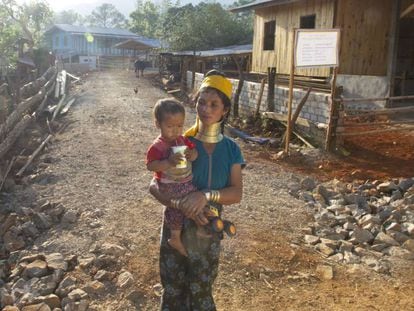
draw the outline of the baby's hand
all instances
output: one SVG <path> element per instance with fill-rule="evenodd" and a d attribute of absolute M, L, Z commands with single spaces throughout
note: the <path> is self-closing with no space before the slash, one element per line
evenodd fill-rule
<path fill-rule="evenodd" d="M 192 162 L 193 161 L 197 158 L 198 154 L 196 149 L 191 149 L 187 148 L 185 152 L 185 156 L 187 160 Z"/>
<path fill-rule="evenodd" d="M 180 163 L 182 158 L 183 158 L 183 155 L 179 153 L 171 153 L 168 159 L 168 162 L 172 165 L 170 166 L 175 166 Z"/>

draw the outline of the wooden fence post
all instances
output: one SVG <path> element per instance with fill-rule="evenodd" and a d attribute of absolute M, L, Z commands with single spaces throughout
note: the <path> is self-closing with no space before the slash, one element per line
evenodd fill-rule
<path fill-rule="evenodd" d="M 276 74 L 276 68 L 274 67 L 268 67 L 268 96 L 267 101 L 268 105 L 267 106 L 267 110 L 271 112 L 274 112 L 275 107 L 274 98 L 275 80 Z"/>

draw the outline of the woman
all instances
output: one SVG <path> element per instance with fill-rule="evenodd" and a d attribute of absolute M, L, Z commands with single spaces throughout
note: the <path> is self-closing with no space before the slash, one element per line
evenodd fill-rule
<path fill-rule="evenodd" d="M 160 270 L 161 282 L 164 288 L 161 306 L 161 311 L 200 310 L 216 310 L 212 294 L 212 286 L 217 275 L 221 238 L 219 234 L 214 234 L 210 237 L 201 237 L 196 234 L 197 225 L 208 225 L 208 220 L 204 212 L 206 205 L 211 205 L 217 208 L 220 214 L 223 206 L 240 202 L 242 195 L 242 180 L 241 167 L 244 162 L 240 149 L 234 141 L 223 135 L 224 123 L 230 111 L 232 88 L 230 81 L 217 71 L 210 71 L 205 77 L 195 98 L 196 103 L 197 119 L 196 124 L 185 133 L 196 146 L 199 156 L 192 164 L 193 183 L 198 190 L 179 200 L 171 199 L 164 194 L 159 192 L 155 183 L 151 184 L 150 191 L 163 205 L 180 209 L 186 217 L 182 234 L 183 243 L 187 249 L 188 257 L 182 256 L 167 243 L 171 233 L 167 227 L 163 226 L 160 251 Z"/>

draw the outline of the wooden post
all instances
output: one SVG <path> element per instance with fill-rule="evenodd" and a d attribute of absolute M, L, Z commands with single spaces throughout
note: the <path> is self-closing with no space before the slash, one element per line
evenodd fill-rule
<path fill-rule="evenodd" d="M 234 118 L 238 118 L 239 116 L 239 101 L 241 92 L 243 87 L 244 81 L 243 67 L 243 63 L 240 64 L 236 56 L 232 56 L 233 59 L 237 67 L 239 75 L 239 80 L 237 89 L 234 97 L 233 112 L 233 116 Z"/>
<path fill-rule="evenodd" d="M 307 100 L 312 90 L 312 87 L 310 87 L 307 92 L 298 105 L 293 116 L 291 121 L 292 125 L 292 131 L 294 130 L 295 124 L 299 116 L 301 111 Z M 282 145 L 286 142 L 287 132 L 285 132 L 283 136 L 281 145 Z"/>
<path fill-rule="evenodd" d="M 195 75 L 197 63 L 196 52 L 194 49 L 193 54 L 193 63 L 192 74 L 192 78 L 191 89 L 194 90 L 195 84 Z"/>
<path fill-rule="evenodd" d="M 394 0 L 391 15 L 391 24 L 389 32 L 388 47 L 388 57 L 387 62 L 388 66 L 387 71 L 387 80 L 389 85 L 388 96 L 390 97 L 394 96 L 395 78 L 396 69 L 397 63 L 397 56 L 399 36 L 399 26 L 401 6 L 401 0 Z M 392 107 L 392 101 L 389 101 L 386 105 L 386 107 Z"/>
<path fill-rule="evenodd" d="M 266 80 L 266 78 L 263 78 L 261 81 L 260 92 L 259 90 L 259 95 L 256 106 L 255 117 L 258 117 L 260 112 L 260 108 L 262 99 L 263 91 L 264 93 L 264 88 Z"/>
<path fill-rule="evenodd" d="M 292 127 L 291 121 L 292 109 L 293 94 L 294 78 L 295 66 L 294 62 L 296 38 L 296 29 L 294 29 L 293 32 L 292 48 L 291 53 L 291 63 L 290 74 L 289 87 L 288 108 L 287 125 L 286 136 L 285 153 L 289 155 L 289 147 L 291 135 Z"/>
<path fill-rule="evenodd" d="M 267 110 L 271 112 L 274 112 L 274 92 L 275 86 L 276 68 L 274 67 L 268 67 L 268 96 L 267 100 L 268 104 L 267 106 Z"/>
<path fill-rule="evenodd" d="M 338 69 L 338 67 L 335 67 L 333 73 L 333 78 L 331 87 L 330 106 L 330 111 L 328 123 L 328 127 L 326 133 L 325 146 L 325 150 L 328 151 L 332 150 L 332 137 L 335 132 L 335 127 L 336 123 L 334 119 L 338 117 L 337 108 L 337 104 L 335 100 L 336 96 L 336 84 Z"/>

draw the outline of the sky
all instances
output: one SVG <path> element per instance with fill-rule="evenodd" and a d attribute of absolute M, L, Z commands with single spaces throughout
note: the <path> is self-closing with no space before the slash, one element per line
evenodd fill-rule
<path fill-rule="evenodd" d="M 129 17 L 129 14 L 135 9 L 135 5 L 136 1 L 132 0 L 62 0 L 58 1 L 54 0 L 46 0 L 49 4 L 52 9 L 56 12 L 64 10 L 74 10 L 82 15 L 86 15 L 91 14 L 92 10 L 104 3 L 110 3 L 114 5 L 119 11 L 127 17 Z M 204 0 L 204 2 L 218 2 L 224 5 L 232 4 L 235 0 L 226 0 L 218 1 Z M 181 0 L 179 4 L 184 5 L 189 3 L 198 4 L 202 0 Z M 17 0 L 18 3 L 28 2 L 30 0 Z M 158 3 L 161 2 L 156 0 L 152 2 Z"/>

